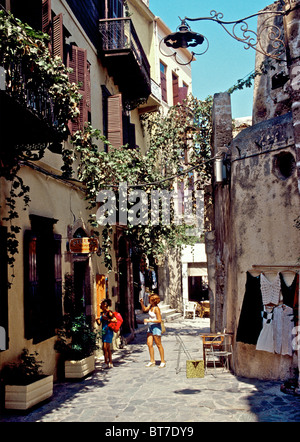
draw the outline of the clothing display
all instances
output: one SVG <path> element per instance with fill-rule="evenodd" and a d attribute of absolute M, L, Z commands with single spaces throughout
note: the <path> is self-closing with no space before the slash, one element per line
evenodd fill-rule
<path fill-rule="evenodd" d="M 260 283 L 262 295 L 262 300 L 264 305 L 272 304 L 276 305 L 279 304 L 281 289 L 280 274 L 278 273 L 274 281 L 272 282 L 271 282 L 267 279 L 263 273 L 260 276 Z"/>
<path fill-rule="evenodd" d="M 260 286 L 260 276 L 254 277 L 247 271 L 247 277 L 246 282 L 245 293 L 241 311 L 240 316 L 239 323 L 237 331 L 236 340 L 242 342 L 255 345 L 263 325 L 261 311 L 262 313 L 263 307 L 262 298 Z"/>
<path fill-rule="evenodd" d="M 273 281 L 269 281 L 263 273 L 256 277 L 247 272 L 246 288 L 243 302 L 237 331 L 236 340 L 245 343 L 256 345 L 256 350 L 279 354 L 292 356 L 293 352 L 292 342 L 294 327 L 297 319 L 295 313 L 297 308 L 298 302 L 299 274 L 296 274 L 291 285 L 287 285 L 282 274 L 278 273 Z"/>
<path fill-rule="evenodd" d="M 296 291 L 297 281 L 298 277 L 299 279 L 299 274 L 296 274 L 291 285 L 287 286 L 282 274 L 280 274 L 281 287 L 283 299 L 283 303 L 288 306 L 292 308 L 294 307 L 295 299 L 295 294 L 297 295 Z"/>
<path fill-rule="evenodd" d="M 273 310 L 272 308 L 269 312 L 265 306 L 264 310 L 263 315 L 263 327 L 257 341 L 256 350 L 266 351 L 272 353 L 274 353 L 275 349 L 274 348 L 274 343 L 273 320 Z"/>
<path fill-rule="evenodd" d="M 274 347 L 275 353 L 292 356 L 293 351 L 292 346 L 292 334 L 294 326 L 294 317 L 292 308 L 284 304 L 274 307 L 273 325 L 274 331 Z"/>

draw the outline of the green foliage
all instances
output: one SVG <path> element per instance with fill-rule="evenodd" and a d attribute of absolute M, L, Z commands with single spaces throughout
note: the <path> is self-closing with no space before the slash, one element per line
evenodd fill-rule
<path fill-rule="evenodd" d="M 37 361 L 36 357 L 39 356 L 37 352 L 30 354 L 27 348 L 23 350 L 20 356 L 20 362 L 16 363 L 12 363 L 5 366 L 1 372 L 1 378 L 5 384 L 14 385 L 27 385 L 39 379 L 43 375 L 41 369 L 43 362 L 41 361 Z"/>
<path fill-rule="evenodd" d="M 65 163 L 63 169 L 65 176 L 71 176 L 73 160 L 78 159 L 78 177 L 86 185 L 86 197 L 89 203 L 87 209 L 91 210 L 95 209 L 98 192 L 102 189 L 118 190 L 119 183 L 127 182 L 129 192 L 136 187 L 147 193 L 149 202 L 151 189 L 166 189 L 170 191 L 174 190 L 176 182 L 186 178 L 190 169 L 197 169 L 197 189 L 202 188 L 209 182 L 210 174 L 210 148 L 212 96 L 202 102 L 191 96 L 187 99 L 183 105 L 173 106 L 165 116 L 158 112 L 144 115 L 143 120 L 144 131 L 148 134 L 149 148 L 144 155 L 139 149 L 130 149 L 126 146 L 115 148 L 111 146 L 99 130 L 94 129 L 88 123 L 83 130 L 74 134 L 72 138 L 73 150 L 64 151 L 63 155 Z M 171 221 L 170 225 L 166 225 L 161 222 L 157 225 L 151 225 L 151 209 L 149 205 L 149 221 L 147 225 L 132 226 L 128 224 L 125 233 L 131 240 L 134 247 L 147 254 L 156 257 L 164 254 L 170 248 L 185 244 L 193 244 L 199 239 L 190 235 L 191 226 L 185 225 L 177 225 Z M 102 228 L 102 241 L 101 246 L 105 264 L 109 270 L 112 266 L 111 253 L 111 242 L 112 226 L 107 225 Z M 98 227 L 95 213 L 91 212 L 90 221 L 96 235 Z M 186 132 L 191 129 L 194 137 L 187 146 Z M 183 167 L 183 161 L 186 150 L 188 150 L 189 163 Z M 99 149 L 99 142 L 108 146 L 108 152 Z"/>
<path fill-rule="evenodd" d="M 58 339 L 55 344 L 55 350 L 61 354 L 62 354 L 65 360 L 80 360 L 91 355 L 99 348 L 98 341 L 100 336 L 98 332 L 94 331 L 86 322 L 86 318 L 84 314 L 73 317 L 70 315 L 65 315 L 64 320 L 63 327 L 58 330 Z"/>

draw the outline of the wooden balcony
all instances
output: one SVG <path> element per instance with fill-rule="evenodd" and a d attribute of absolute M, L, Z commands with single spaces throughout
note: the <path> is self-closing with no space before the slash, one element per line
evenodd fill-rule
<path fill-rule="evenodd" d="M 1 117 L 0 122 L 1 144 L 4 149 L 7 146 L 22 146 L 38 144 L 43 144 L 51 150 L 58 153 L 61 147 L 62 136 L 58 129 L 58 122 L 52 98 L 45 84 L 36 84 L 34 79 L 29 70 L 20 63 L 12 63 L 4 69 L 0 65 L 0 107 Z"/>
<path fill-rule="evenodd" d="M 115 82 L 118 86 L 128 107 L 132 109 L 146 101 L 151 92 L 150 66 L 145 53 L 130 18 L 117 18 L 111 19 L 100 20 L 99 27 L 101 39 L 101 48 L 100 55 L 102 55 L 103 62 L 108 69 L 109 75 L 113 77 Z"/>

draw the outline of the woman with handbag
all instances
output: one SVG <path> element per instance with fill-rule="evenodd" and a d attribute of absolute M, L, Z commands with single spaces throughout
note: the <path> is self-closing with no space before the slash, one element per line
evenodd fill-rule
<path fill-rule="evenodd" d="M 148 324 L 147 337 L 147 343 L 149 351 L 150 357 L 150 362 L 146 363 L 146 367 L 151 367 L 155 366 L 154 351 L 153 342 L 155 342 L 160 354 L 161 359 L 160 368 L 164 368 L 166 366 L 166 362 L 164 359 L 164 349 L 161 342 L 161 338 L 162 330 L 161 325 L 162 321 L 161 314 L 160 310 L 157 304 L 161 301 L 157 294 L 153 294 L 149 296 L 149 301 L 150 303 L 146 308 L 144 304 L 143 299 L 140 299 L 141 308 L 144 313 L 149 313 L 149 319 L 145 319 L 143 323 Z"/>
<path fill-rule="evenodd" d="M 100 305 L 102 312 L 99 319 L 102 326 L 102 338 L 104 357 L 105 361 L 104 368 L 111 368 L 113 367 L 111 350 L 110 346 L 112 342 L 114 332 L 109 326 L 109 322 L 118 322 L 114 315 L 112 311 L 108 310 L 111 305 L 111 300 L 105 298 Z M 99 324 L 98 320 L 97 321 Z"/>

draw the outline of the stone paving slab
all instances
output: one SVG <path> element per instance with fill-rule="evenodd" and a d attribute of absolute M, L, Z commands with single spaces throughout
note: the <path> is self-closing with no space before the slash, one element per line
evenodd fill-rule
<path fill-rule="evenodd" d="M 209 331 L 209 318 L 197 318 L 177 321 L 167 324 L 167 333 L 162 336 L 167 364 L 166 368 L 159 368 L 158 352 L 155 348 L 157 363 L 156 367 L 146 368 L 145 365 L 149 359 L 146 343 L 146 333 L 142 331 L 137 334 L 135 339 L 124 348 L 113 353 L 114 369 L 103 369 L 103 360 L 97 360 L 95 373 L 78 382 L 63 382 L 54 384 L 54 394 L 51 400 L 27 413 L 5 412 L 0 415 L 0 422 L 97 422 L 108 423 L 139 422 L 173 423 L 212 422 L 300 422 L 300 397 L 283 394 L 280 390 L 281 382 L 239 378 L 219 368 L 216 373 L 212 367 L 203 378 L 187 379 L 185 369 L 185 354 L 181 355 L 179 369 L 177 375 L 178 354 L 177 333 L 181 336 L 192 357 L 199 359 L 202 353 L 200 334 Z"/>

